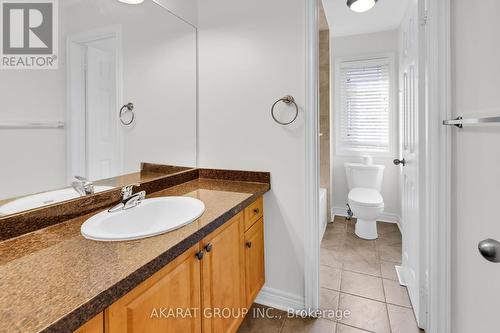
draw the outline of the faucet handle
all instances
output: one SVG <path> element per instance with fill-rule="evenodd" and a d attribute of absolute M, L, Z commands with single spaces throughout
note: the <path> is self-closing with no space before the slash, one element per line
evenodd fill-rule
<path fill-rule="evenodd" d="M 90 181 L 86 178 L 81 176 L 76 175 L 76 176 L 73 177 L 78 180 L 80 180 L 78 181 L 85 183 Z"/>
<path fill-rule="evenodd" d="M 141 185 L 138 183 L 133 184 L 127 185 L 122 188 L 121 193 L 124 199 L 125 199 L 131 196 L 133 192 L 133 188 L 135 187 L 139 187 Z"/>

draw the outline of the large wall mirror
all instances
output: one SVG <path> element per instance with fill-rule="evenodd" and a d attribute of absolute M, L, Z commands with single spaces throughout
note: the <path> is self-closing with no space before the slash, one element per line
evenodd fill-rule
<path fill-rule="evenodd" d="M 58 0 L 58 69 L 0 69 L 0 159 L 0 217 L 82 196 L 82 183 L 93 182 L 95 192 L 108 190 L 121 184 L 109 180 L 124 175 L 138 173 L 143 162 L 190 167 L 196 167 L 197 72 L 196 53 L 196 29 L 170 12 L 157 1 L 148 0 L 134 5 L 115 0 Z"/>

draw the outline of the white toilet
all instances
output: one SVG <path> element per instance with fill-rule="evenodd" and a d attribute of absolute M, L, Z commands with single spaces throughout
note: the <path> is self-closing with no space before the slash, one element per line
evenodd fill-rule
<path fill-rule="evenodd" d="M 380 217 L 384 210 L 384 203 L 382 195 L 380 194 L 384 170 L 384 166 L 371 164 L 371 159 L 365 159 L 366 164 L 356 163 L 345 163 L 345 167 L 349 191 L 348 198 L 348 203 L 352 212 L 357 219 L 355 230 L 356 235 L 361 238 L 370 240 L 379 238 L 378 237 L 376 220 Z"/>

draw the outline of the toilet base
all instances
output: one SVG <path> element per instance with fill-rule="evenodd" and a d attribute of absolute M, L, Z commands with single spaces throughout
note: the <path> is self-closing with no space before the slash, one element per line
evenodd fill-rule
<path fill-rule="evenodd" d="M 356 223 L 355 226 L 355 234 L 362 239 L 373 240 L 378 238 L 377 225 L 377 224 L 376 220 L 366 220 L 360 219 L 358 218 Z"/>

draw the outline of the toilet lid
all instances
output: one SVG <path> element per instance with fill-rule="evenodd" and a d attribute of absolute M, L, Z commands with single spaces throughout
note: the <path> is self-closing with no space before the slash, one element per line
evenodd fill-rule
<path fill-rule="evenodd" d="M 362 188 L 353 188 L 349 193 L 348 198 L 350 202 L 358 205 L 372 207 L 378 207 L 384 204 L 383 199 L 381 195 L 378 191 L 374 189 Z"/>

